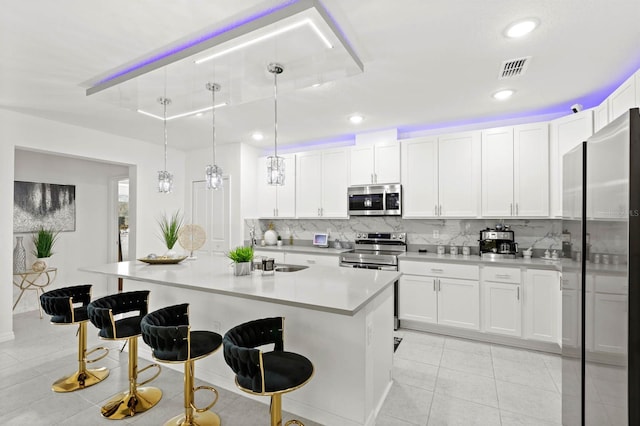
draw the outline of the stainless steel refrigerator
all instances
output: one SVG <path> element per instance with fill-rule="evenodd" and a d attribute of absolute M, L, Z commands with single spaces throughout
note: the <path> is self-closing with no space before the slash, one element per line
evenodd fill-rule
<path fill-rule="evenodd" d="M 565 426 L 582 425 L 599 426 L 640 425 L 640 114 L 637 107 L 619 117 L 577 146 L 563 157 L 563 233 L 571 236 L 562 270 L 563 279 L 562 342 L 562 419 Z"/>

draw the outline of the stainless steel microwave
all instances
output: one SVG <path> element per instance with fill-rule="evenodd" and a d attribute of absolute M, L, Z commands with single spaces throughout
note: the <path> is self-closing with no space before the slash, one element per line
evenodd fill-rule
<path fill-rule="evenodd" d="M 348 209 L 349 215 L 356 216 L 375 216 L 394 215 L 399 216 L 403 213 L 401 211 L 402 201 L 402 190 L 400 184 L 387 184 L 385 185 L 374 185 L 352 186 L 348 188 Z"/>

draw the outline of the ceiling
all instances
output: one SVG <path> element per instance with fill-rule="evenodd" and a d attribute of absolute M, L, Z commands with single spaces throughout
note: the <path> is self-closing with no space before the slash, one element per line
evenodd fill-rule
<path fill-rule="evenodd" d="M 640 66 L 640 2 L 636 0 L 539 0 L 526 2 L 509 0 L 366 0 L 320 0 L 364 66 L 362 72 L 349 72 L 317 87 L 287 84 L 287 76 L 301 75 L 305 65 L 283 53 L 285 71 L 279 78 L 283 89 L 278 95 L 278 145 L 314 144 L 352 139 L 358 133 L 396 128 L 402 134 L 463 124 L 491 122 L 512 118 L 570 113 L 571 104 L 580 103 L 586 108 L 595 106 Z M 279 5 L 285 0 L 109 0 L 2 0 L 3 12 L 0 17 L 0 108 L 159 144 L 163 143 L 162 122 L 136 112 L 116 85 L 109 96 L 86 95 L 84 83 L 115 68 L 204 30 L 218 27 L 231 18 Z M 261 95 L 238 97 L 235 84 L 221 89 L 220 97 L 229 101 L 228 105 L 216 109 L 216 141 L 221 144 L 243 142 L 266 148 L 273 144 L 273 116 L 272 80 L 266 69 L 256 79 Z M 184 150 L 209 147 L 211 143 L 210 114 L 173 119 L 168 124 L 169 145 Z M 540 20 L 540 27 L 523 39 L 507 39 L 502 33 L 509 23 L 531 16 Z M 508 80 L 497 79 L 502 61 L 531 55 L 530 65 L 524 75 Z M 508 101 L 495 101 L 490 95 L 502 87 L 517 90 Z M 182 83 L 205 89 L 200 76 L 184 75 Z M 292 36 L 282 35 L 281 45 L 299 49 Z M 355 112 L 364 115 L 363 123 L 352 125 L 347 118 Z M 266 138 L 258 143 L 250 138 L 254 131 L 262 131 Z M 251 68 L 242 69 L 237 73 L 249 82 Z"/>

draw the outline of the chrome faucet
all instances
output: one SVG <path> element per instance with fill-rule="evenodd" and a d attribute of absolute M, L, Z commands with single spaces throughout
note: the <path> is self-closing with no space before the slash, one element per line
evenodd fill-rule
<path fill-rule="evenodd" d="M 249 232 L 250 239 L 251 243 L 251 247 L 253 247 L 256 245 L 255 230 L 255 226 L 251 226 Z"/>

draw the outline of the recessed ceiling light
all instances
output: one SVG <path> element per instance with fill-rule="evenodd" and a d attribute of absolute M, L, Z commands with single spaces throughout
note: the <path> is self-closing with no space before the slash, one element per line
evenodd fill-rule
<path fill-rule="evenodd" d="M 363 120 L 363 116 L 356 114 L 353 115 L 349 117 L 349 121 L 353 124 L 358 124 L 362 122 Z"/>
<path fill-rule="evenodd" d="M 538 26 L 539 22 L 537 19 L 531 18 L 533 19 L 528 19 L 511 24 L 505 31 L 505 35 L 510 38 L 518 38 L 530 33 Z"/>
<path fill-rule="evenodd" d="M 252 137 L 252 139 L 256 141 L 260 141 L 264 139 L 264 135 L 262 133 L 258 132 L 254 132 L 251 137 Z"/>
<path fill-rule="evenodd" d="M 511 97 L 515 92 L 514 90 L 508 89 L 504 89 L 506 90 L 501 90 L 497 92 L 496 92 L 492 95 L 494 99 L 501 100 L 505 100 Z"/>

